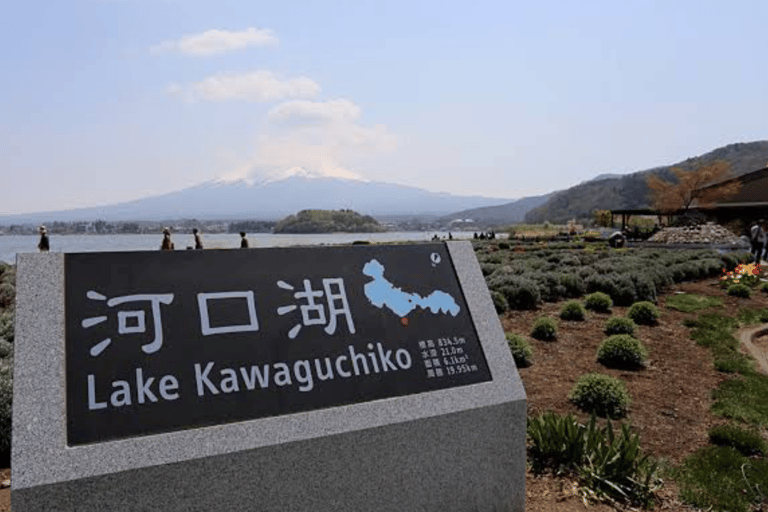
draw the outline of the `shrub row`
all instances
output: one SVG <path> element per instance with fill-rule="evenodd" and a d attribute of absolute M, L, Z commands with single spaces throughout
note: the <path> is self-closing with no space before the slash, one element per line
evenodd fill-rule
<path fill-rule="evenodd" d="M 564 250 L 556 251 L 549 248 L 533 248 L 517 254 L 513 249 L 497 251 L 489 254 L 479 250 L 477 254 L 489 288 L 504 295 L 509 309 L 534 309 L 539 302 L 581 297 L 586 293 L 603 292 L 610 296 L 615 305 L 628 306 L 637 301 L 656 302 L 659 293 L 674 282 L 720 275 L 724 268 L 733 269 L 736 265 L 749 261 L 750 253 L 735 253 L 720 255 L 713 251 L 676 251 L 637 249 L 623 254 L 610 253 L 592 254 L 582 251 Z"/>

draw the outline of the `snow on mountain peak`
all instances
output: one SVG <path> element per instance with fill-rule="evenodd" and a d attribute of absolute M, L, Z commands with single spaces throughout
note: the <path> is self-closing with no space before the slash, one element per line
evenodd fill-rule
<path fill-rule="evenodd" d="M 261 175 L 255 174 L 244 177 L 240 176 L 225 175 L 214 180 L 214 184 L 219 185 L 227 185 L 237 183 L 244 183 L 247 187 L 261 186 L 295 177 L 314 179 L 326 178 L 343 179 L 361 181 L 367 181 L 347 171 L 338 173 L 324 172 L 320 170 L 311 170 L 298 166 L 285 169 L 274 170 Z"/>

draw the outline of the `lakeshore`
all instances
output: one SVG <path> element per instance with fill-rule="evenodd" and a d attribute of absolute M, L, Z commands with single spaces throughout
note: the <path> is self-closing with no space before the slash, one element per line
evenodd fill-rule
<path fill-rule="evenodd" d="M 405 242 L 428 242 L 436 235 L 443 239 L 448 239 L 448 232 L 434 231 L 404 232 L 361 233 L 289 234 L 255 233 L 247 235 L 251 248 L 282 247 L 301 245 L 323 245 L 350 244 L 356 241 L 366 241 L 372 243 Z M 162 239 L 162 234 L 111 234 L 107 235 L 50 235 L 51 252 L 75 253 L 80 252 L 111 252 L 159 250 Z M 39 236 L 35 235 L 0 235 L 0 261 L 12 264 L 16 262 L 16 254 L 36 252 Z M 203 233 L 202 238 L 205 249 L 218 249 L 239 248 L 240 238 L 238 234 L 224 233 L 210 234 Z M 177 250 L 184 250 L 195 245 L 191 234 L 173 234 L 172 239 Z M 472 240 L 473 232 L 451 232 L 454 240 Z"/>

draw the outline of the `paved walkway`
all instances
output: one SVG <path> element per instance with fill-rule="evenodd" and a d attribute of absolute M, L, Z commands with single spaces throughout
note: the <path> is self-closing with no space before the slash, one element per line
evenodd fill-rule
<path fill-rule="evenodd" d="M 757 361 L 756 370 L 764 374 L 768 375 L 768 347 L 766 347 L 766 343 L 762 343 L 763 347 L 756 346 L 753 342 L 757 337 L 761 336 L 768 335 L 768 325 L 764 324 L 756 327 L 745 328 L 738 331 L 738 338 L 742 344 L 755 359 Z"/>

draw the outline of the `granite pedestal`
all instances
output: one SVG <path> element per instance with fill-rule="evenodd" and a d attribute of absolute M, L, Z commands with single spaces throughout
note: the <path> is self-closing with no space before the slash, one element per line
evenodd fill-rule
<path fill-rule="evenodd" d="M 72 446 L 67 443 L 65 343 L 64 254 L 22 254 L 18 256 L 12 459 L 12 505 L 14 512 L 41 511 L 314 511 L 523 511 L 525 507 L 525 467 L 526 395 L 471 245 L 466 242 L 448 242 L 447 247 L 493 379 L 487 382 L 285 415 Z"/>

